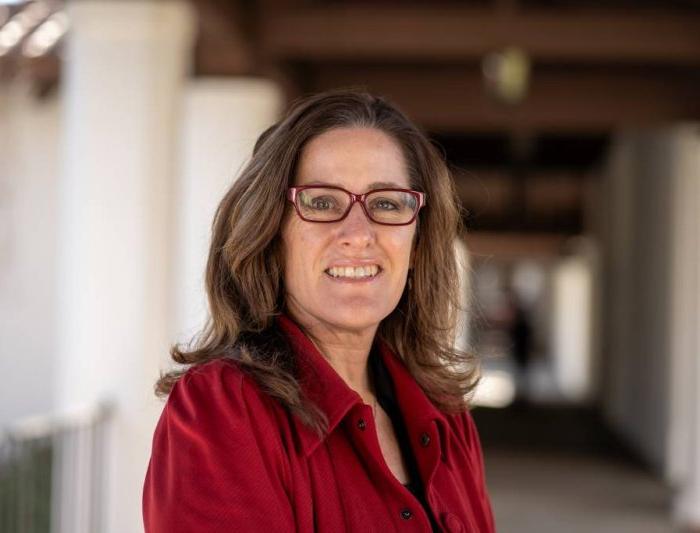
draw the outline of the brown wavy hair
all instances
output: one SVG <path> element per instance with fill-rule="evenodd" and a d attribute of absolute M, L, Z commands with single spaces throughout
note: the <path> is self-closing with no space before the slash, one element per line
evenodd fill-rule
<path fill-rule="evenodd" d="M 155 388 L 158 396 L 166 396 L 176 381 L 190 368 L 218 358 L 233 358 L 243 371 L 251 375 L 262 389 L 320 434 L 326 431 L 328 422 L 322 411 L 305 397 L 296 379 L 294 356 L 282 335 L 274 328 L 274 317 L 285 309 L 280 230 L 285 216 L 293 216 L 293 209 L 286 200 L 286 189 L 293 184 L 297 163 L 306 142 L 333 128 L 371 127 L 386 133 L 398 143 L 406 160 L 411 187 L 426 193 L 426 205 L 420 213 L 417 225 L 411 288 L 406 287 L 396 308 L 379 326 L 377 333 L 402 359 L 417 382 L 437 407 L 447 413 L 462 412 L 469 407 L 469 396 L 478 381 L 478 366 L 474 355 L 455 348 L 455 336 L 460 305 L 458 263 L 454 242 L 462 230 L 462 220 L 452 177 L 440 153 L 421 130 L 389 100 L 351 87 L 317 94 L 295 101 L 280 121 L 263 132 L 257 141 L 251 158 L 219 204 L 213 222 L 211 243 L 206 270 L 206 285 L 210 314 L 204 329 L 186 346 L 174 345 L 170 352 L 174 361 L 188 366 L 161 374 Z"/>

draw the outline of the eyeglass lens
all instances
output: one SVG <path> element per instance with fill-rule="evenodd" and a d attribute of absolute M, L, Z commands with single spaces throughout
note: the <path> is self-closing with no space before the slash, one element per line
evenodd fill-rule
<path fill-rule="evenodd" d="M 329 188 L 314 187 L 302 190 L 297 194 L 298 206 L 304 218 L 314 221 L 333 221 L 341 219 L 345 214 L 351 202 L 351 198 L 349 194 L 341 190 Z M 412 219 L 418 207 L 417 198 L 412 194 L 398 190 L 384 190 L 369 193 L 365 199 L 365 204 L 372 220 L 379 223 L 394 224 L 406 223 Z"/>

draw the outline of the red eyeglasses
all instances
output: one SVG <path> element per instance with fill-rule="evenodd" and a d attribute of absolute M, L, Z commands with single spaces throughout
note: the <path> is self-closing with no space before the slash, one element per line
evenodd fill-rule
<path fill-rule="evenodd" d="M 366 215 L 370 220 L 379 224 L 395 226 L 408 225 L 414 221 L 419 211 L 425 204 L 425 193 L 408 189 L 392 188 L 375 189 L 363 194 L 355 194 L 337 186 L 308 185 L 288 187 L 287 198 L 294 206 L 297 213 L 301 219 L 310 222 L 330 223 L 340 221 L 348 215 L 355 202 L 359 202 Z"/>

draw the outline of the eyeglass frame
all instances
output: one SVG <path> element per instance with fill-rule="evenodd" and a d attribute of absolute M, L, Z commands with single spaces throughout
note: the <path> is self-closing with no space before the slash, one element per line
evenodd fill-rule
<path fill-rule="evenodd" d="M 293 204 L 296 212 L 301 219 L 307 222 L 318 223 L 330 223 L 339 222 L 345 219 L 349 214 L 355 203 L 358 202 L 367 217 L 370 221 L 381 225 L 394 226 L 404 226 L 413 223 L 417 217 L 422 207 L 426 206 L 425 196 L 424 192 L 401 188 L 386 188 L 374 189 L 362 194 L 355 194 L 341 187 L 333 185 L 325 185 L 313 184 L 315 185 L 294 186 L 290 186 L 287 191 L 287 200 Z M 304 217 L 296 201 L 298 193 L 307 189 L 322 189 L 333 189 L 342 191 L 346 193 L 350 196 L 351 200 L 345 212 L 340 218 L 332 220 L 311 220 Z M 408 193 L 418 199 L 418 206 L 410 220 L 402 223 L 392 223 L 380 222 L 372 218 L 365 202 L 366 197 L 371 194 L 384 191 L 394 191 Z"/>

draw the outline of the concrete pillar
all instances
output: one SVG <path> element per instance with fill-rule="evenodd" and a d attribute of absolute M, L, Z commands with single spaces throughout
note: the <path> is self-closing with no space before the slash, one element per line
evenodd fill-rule
<path fill-rule="evenodd" d="M 607 293 L 607 378 L 604 406 L 610 422 L 659 472 L 674 489 L 673 512 L 679 526 L 700 529 L 700 361 L 700 146 L 700 127 L 696 124 L 683 124 L 652 131 L 639 131 L 622 133 L 613 147 L 607 182 L 609 231 L 607 235 L 608 280 Z"/>
<path fill-rule="evenodd" d="M 250 156 L 258 135 L 278 119 L 284 103 L 283 94 L 275 83 L 264 79 L 245 78 L 199 79 L 190 81 L 186 87 L 181 152 L 176 223 L 179 236 L 176 253 L 175 270 L 175 328 L 171 337 L 180 341 L 188 341 L 203 326 L 207 313 L 207 303 L 204 288 L 204 275 L 211 233 L 211 226 L 216 207 L 227 189 L 237 177 Z"/>
<path fill-rule="evenodd" d="M 667 477 L 678 490 L 674 508 L 678 523 L 689 528 L 700 529 L 700 392 L 700 287 L 700 179 L 700 125 L 686 125 L 669 132 L 671 152 L 668 180 L 672 186 L 670 215 L 672 232 L 670 248 L 671 252 L 670 299 L 668 323 L 670 328 L 670 421 L 667 442 Z"/>
<path fill-rule="evenodd" d="M 60 115 L 59 99 L 53 94 L 42 99 L 36 98 L 27 80 L 19 79 L 0 81 L 0 374 L 11 377 L 0 388 L 0 427 L 27 416 L 43 414 L 50 410 L 53 399 L 52 395 L 54 360 L 48 356 L 55 348 L 55 274 L 52 266 L 56 261 L 56 197 L 58 182 L 58 139 Z"/>
<path fill-rule="evenodd" d="M 157 1 L 87 0 L 67 4 L 71 25 L 62 80 L 64 92 L 64 168 L 60 186 L 59 285 L 56 397 L 58 409 L 66 411 L 102 400 L 111 400 L 117 410 L 108 439 L 106 490 L 103 503 L 105 532 L 142 532 L 141 490 L 148 460 L 153 427 L 163 405 L 153 396 L 153 381 L 170 347 L 173 219 L 173 198 L 182 87 L 188 69 L 194 24 L 192 9 L 186 1 Z M 86 522 L 78 512 L 74 524 L 61 524 L 73 532 Z M 75 505 L 80 495 L 64 494 L 64 505 Z"/>
<path fill-rule="evenodd" d="M 470 350 L 470 344 L 471 294 L 472 290 L 471 283 L 471 257 L 467 246 L 464 240 L 459 236 L 455 241 L 455 247 L 459 269 L 458 272 L 460 284 L 460 309 L 457 327 L 455 343 L 457 349 L 468 351 Z"/>
<path fill-rule="evenodd" d="M 670 195 L 673 172 L 671 164 L 673 143 L 666 131 L 625 131 L 613 142 L 606 191 L 609 230 L 601 238 L 605 244 L 607 267 L 606 292 L 606 351 L 605 412 L 617 432 L 661 474 L 666 458 L 666 433 L 671 422 L 669 408 L 670 390 L 669 303 L 672 296 L 670 266 L 672 255 L 670 243 L 674 230 L 672 226 Z"/>
<path fill-rule="evenodd" d="M 594 350 L 595 290 L 597 282 L 597 252 L 594 241 L 580 236 L 576 241 L 572 242 L 573 253 L 559 261 L 554 268 L 552 283 L 553 287 L 552 317 L 553 322 L 550 337 L 554 375 L 558 390 L 567 401 L 581 403 L 590 402 L 593 388 Z"/>

